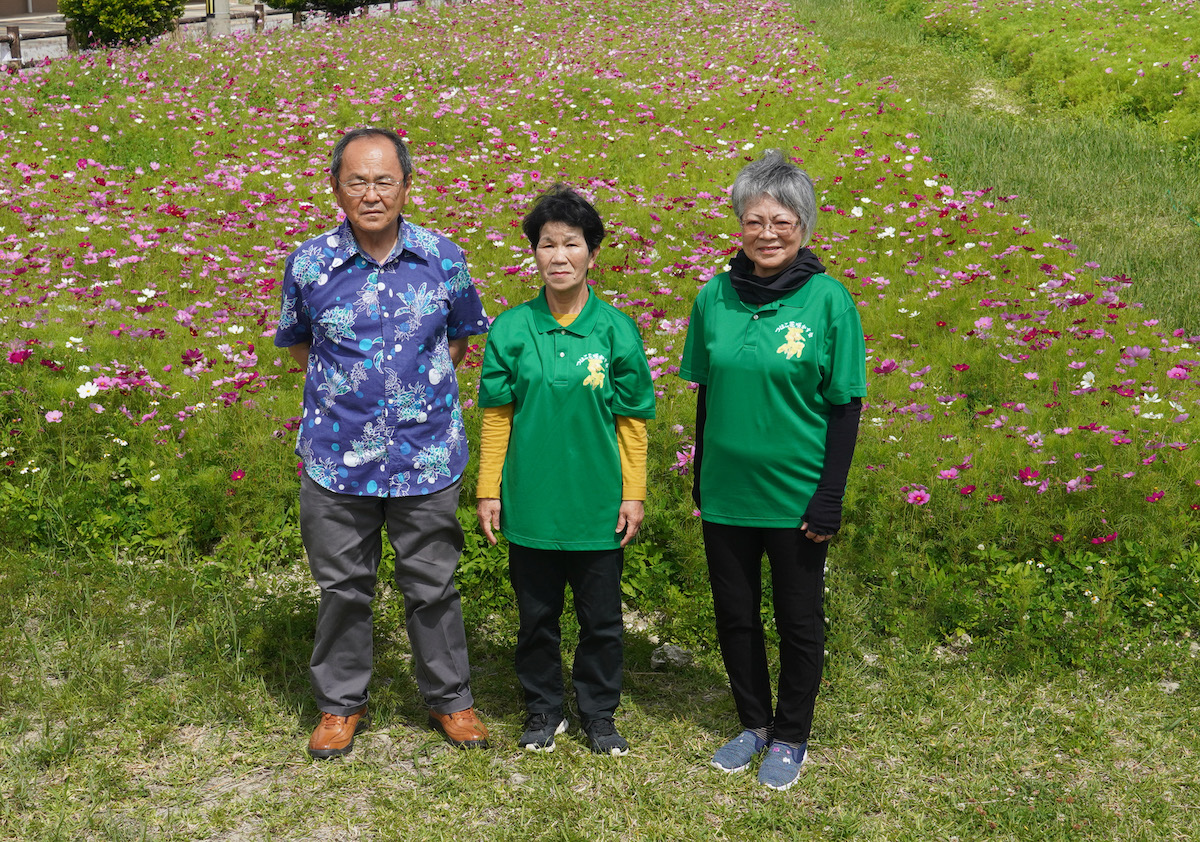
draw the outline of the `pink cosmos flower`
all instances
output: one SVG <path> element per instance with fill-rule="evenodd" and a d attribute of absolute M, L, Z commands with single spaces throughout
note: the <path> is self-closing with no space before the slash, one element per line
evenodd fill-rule
<path fill-rule="evenodd" d="M 965 485 L 959 489 L 959 493 L 964 496 L 970 496 L 976 489 L 976 485 Z"/>
<path fill-rule="evenodd" d="M 945 480 L 952 480 L 958 478 L 959 472 L 957 468 L 951 468 L 949 469 L 943 470 L 938 473 L 938 478 Z"/>
<path fill-rule="evenodd" d="M 669 470 L 683 476 L 688 474 L 690 466 L 694 459 L 695 449 L 695 445 L 688 445 L 681 450 L 676 452 L 677 460 L 675 464 L 669 467 Z"/>
<path fill-rule="evenodd" d="M 1111 533 L 1091 539 L 1091 544 L 1101 544 L 1114 541 L 1118 536 L 1118 532 L 1115 531 Z"/>
<path fill-rule="evenodd" d="M 57 410 L 53 410 L 45 413 L 45 419 L 47 423 L 60 423 L 63 417 L 63 413 Z"/>
<path fill-rule="evenodd" d="M 230 476 L 231 480 L 236 482 L 242 480 L 246 476 L 245 471 L 239 468 L 233 471 Z"/>
<path fill-rule="evenodd" d="M 1145 502 L 1156 502 L 1162 498 L 1165 492 L 1161 491 L 1156 491 L 1145 497 Z"/>
<path fill-rule="evenodd" d="M 905 499 L 906 503 L 909 503 L 915 506 L 923 506 L 929 502 L 929 492 L 922 488 L 918 488 L 910 491 Z"/>
<path fill-rule="evenodd" d="M 1004 501 L 1004 495 L 1000 494 L 992 494 L 987 497 L 987 501 L 990 503 L 999 503 Z"/>
<path fill-rule="evenodd" d="M 14 351 L 9 353 L 7 358 L 9 363 L 16 365 L 22 364 L 32 356 L 32 351 L 25 349 Z"/>
<path fill-rule="evenodd" d="M 1167 375 L 1168 378 L 1183 380 L 1187 380 L 1189 377 L 1189 373 L 1187 369 L 1180 366 L 1175 366 L 1168 370 Z"/>

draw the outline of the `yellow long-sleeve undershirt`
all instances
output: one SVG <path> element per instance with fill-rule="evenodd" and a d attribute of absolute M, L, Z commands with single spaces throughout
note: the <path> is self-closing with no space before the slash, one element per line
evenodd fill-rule
<path fill-rule="evenodd" d="M 510 403 L 499 407 L 484 408 L 480 441 L 480 456 L 477 498 L 499 498 L 503 465 L 507 453 L 513 422 L 514 404 Z M 622 416 L 616 416 L 617 441 L 622 473 L 622 499 L 644 501 L 646 497 L 646 461 L 648 446 L 647 424 L 645 419 Z M 564 328 L 573 322 L 577 314 L 551 314 Z"/>

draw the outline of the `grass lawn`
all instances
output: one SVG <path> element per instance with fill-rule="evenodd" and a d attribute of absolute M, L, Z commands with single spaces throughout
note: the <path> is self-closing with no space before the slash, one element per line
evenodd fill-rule
<path fill-rule="evenodd" d="M 1071 672 L 1004 668 L 1005 651 L 964 641 L 921 648 L 870 638 L 850 607 L 831 612 L 832 649 L 802 783 L 782 794 L 758 787 L 752 772 L 729 776 L 707 767 L 708 757 L 738 727 L 718 657 L 700 648 L 691 667 L 658 672 L 649 667 L 654 643 L 648 631 L 628 631 L 626 695 L 617 721 L 634 748 L 625 758 L 593 757 L 574 727 L 551 755 L 534 755 L 515 748 L 523 717 L 511 665 L 514 611 L 468 617 L 478 704 L 493 732 L 491 751 L 453 751 L 428 729 L 411 673 L 396 593 L 384 592 L 377 631 L 377 670 L 372 686 L 373 724 L 345 759 L 311 762 L 303 749 L 316 717 L 304 670 L 316 605 L 301 562 L 222 597 L 188 583 L 189 571 L 150 563 L 62 562 L 9 552 L 1 562 L 3 643 L 0 698 L 6 712 L 0 737 L 0 834 L 18 840 L 479 840 L 754 839 L 1193 839 L 1199 832 L 1200 739 L 1191 721 L 1196 707 L 1197 643 L 1189 641 L 1098 642 L 1094 669 Z"/>

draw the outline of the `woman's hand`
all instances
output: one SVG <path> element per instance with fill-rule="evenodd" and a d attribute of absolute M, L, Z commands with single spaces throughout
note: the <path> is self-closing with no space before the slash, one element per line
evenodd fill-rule
<path fill-rule="evenodd" d="M 620 533 L 624 530 L 625 534 L 620 545 L 623 548 L 636 536 L 644 519 L 644 502 L 639 500 L 623 500 L 620 507 L 618 519 L 615 532 Z"/>
<path fill-rule="evenodd" d="M 829 541 L 834 536 L 831 534 L 818 534 L 809 529 L 809 524 L 806 522 L 802 522 L 801 529 L 803 533 L 808 539 L 818 543 Z"/>
<path fill-rule="evenodd" d="M 476 513 L 480 528 L 491 545 L 497 545 L 497 540 L 493 531 L 499 531 L 500 525 L 501 500 L 494 498 L 482 498 L 477 501 L 477 508 Z"/>

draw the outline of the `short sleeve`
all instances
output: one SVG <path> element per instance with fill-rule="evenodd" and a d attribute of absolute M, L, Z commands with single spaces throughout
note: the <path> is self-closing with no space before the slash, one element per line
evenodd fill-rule
<path fill-rule="evenodd" d="M 458 250 L 457 260 L 449 262 L 447 288 L 449 292 L 447 323 L 447 334 L 450 339 L 459 339 L 467 336 L 486 334 L 489 329 L 489 321 L 475 285 L 470 275 L 464 255 Z"/>
<path fill-rule="evenodd" d="M 707 385 L 709 373 L 709 354 L 705 343 L 704 320 L 704 305 L 706 297 L 703 289 L 693 303 L 680 367 L 679 376 L 684 379 L 702 385 Z"/>
<path fill-rule="evenodd" d="M 858 312 L 851 301 L 851 306 L 844 310 L 831 323 L 827 336 L 827 363 L 822 380 L 822 392 L 826 400 L 833 405 L 848 404 L 853 397 L 865 397 L 867 393 L 865 368 L 866 358 L 865 342 Z"/>
<path fill-rule="evenodd" d="M 310 320 L 302 296 L 302 288 L 295 278 L 294 269 L 294 253 L 286 261 L 281 292 L 281 303 L 279 320 L 273 340 L 275 346 L 282 348 L 312 342 L 312 333 Z"/>
<path fill-rule="evenodd" d="M 513 370 L 513 362 L 503 346 L 505 332 L 504 327 L 505 319 L 502 313 L 489 336 L 484 352 L 480 378 L 478 402 L 481 407 L 499 407 L 514 402 L 515 374 Z"/>
<path fill-rule="evenodd" d="M 630 319 L 624 317 L 624 322 L 618 326 L 622 352 L 617 356 L 612 371 L 614 394 L 611 406 L 613 414 L 627 417 L 650 419 L 655 417 L 655 398 L 654 387 L 645 353 L 644 344 L 636 327 Z"/>

